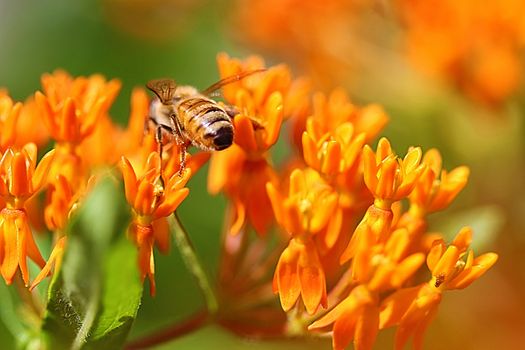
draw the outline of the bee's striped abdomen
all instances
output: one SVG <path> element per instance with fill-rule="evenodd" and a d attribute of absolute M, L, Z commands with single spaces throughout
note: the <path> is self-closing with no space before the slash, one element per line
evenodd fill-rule
<path fill-rule="evenodd" d="M 178 115 L 183 125 L 182 126 L 188 138 L 198 147 L 209 150 L 221 150 L 230 146 L 233 141 L 233 126 L 230 118 L 224 110 L 215 101 L 207 99 L 203 97 L 187 98 L 178 104 Z"/>

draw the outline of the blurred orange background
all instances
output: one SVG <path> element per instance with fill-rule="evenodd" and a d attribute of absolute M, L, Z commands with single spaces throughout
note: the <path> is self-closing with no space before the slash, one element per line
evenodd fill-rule
<path fill-rule="evenodd" d="M 438 147 L 448 169 L 465 164 L 472 170 L 468 185 L 451 208 L 431 218 L 431 228 L 451 237 L 461 226 L 470 225 L 474 228 L 474 251 L 481 253 L 492 251 L 499 253 L 499 261 L 486 275 L 466 290 L 448 293 L 426 337 L 425 349 L 520 349 L 525 339 L 525 183 L 525 92 L 523 80 L 525 43 L 525 2 L 518 0 L 491 1 L 481 5 L 476 0 L 324 0 L 235 0 L 231 1 L 191 0 L 116 0 L 82 1 L 51 0 L 44 2 L 26 0 L 17 2 L 0 1 L 0 87 L 5 87 L 15 99 L 22 100 L 39 88 L 40 74 L 62 68 L 75 75 L 98 73 L 123 80 L 123 89 L 111 113 L 122 123 L 127 119 L 130 89 L 155 77 L 171 76 L 182 82 L 202 87 L 217 80 L 215 57 L 221 51 L 240 57 L 259 53 L 270 63 L 286 62 L 297 76 L 307 76 L 315 90 L 328 91 L 336 87 L 345 87 L 355 104 L 378 103 L 385 106 L 391 121 L 383 133 L 401 153 L 413 144 L 424 148 Z M 191 280 L 176 256 L 159 258 L 159 295 L 153 300 L 146 297 L 131 336 L 137 336 L 189 313 L 200 303 L 190 285 Z M 192 184 L 192 195 L 180 210 L 190 232 L 196 232 L 196 246 L 212 270 L 216 263 L 224 200 L 207 196 L 204 171 Z M 236 338 L 216 328 L 208 328 L 166 345 L 162 349 L 202 348 L 329 348 L 328 342 L 268 343 L 254 344 Z M 380 335 L 376 348 L 391 348 L 393 331 L 388 331 Z M 12 342 L 0 325 L 0 348 L 10 348 Z M 204 205 L 210 213 L 206 223 L 199 217 Z"/>

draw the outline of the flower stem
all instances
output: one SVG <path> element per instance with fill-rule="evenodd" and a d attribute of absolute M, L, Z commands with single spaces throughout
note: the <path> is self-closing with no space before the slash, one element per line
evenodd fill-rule
<path fill-rule="evenodd" d="M 195 331 L 209 321 L 209 313 L 205 310 L 194 315 L 180 323 L 153 334 L 129 343 L 125 346 L 125 350 L 145 349 L 177 338 Z"/>
<path fill-rule="evenodd" d="M 181 254 L 183 260 L 189 270 L 196 280 L 204 296 L 207 306 L 208 312 L 212 315 L 216 313 L 218 309 L 218 305 L 217 298 L 202 264 L 198 258 L 187 232 L 183 226 L 176 212 L 174 212 L 172 216 L 169 217 L 169 221 L 175 240 L 177 246 Z"/>
<path fill-rule="evenodd" d="M 41 301 L 36 293 L 34 294 L 26 287 L 19 270 L 15 275 L 14 281 L 15 283 L 16 289 L 20 298 L 26 306 L 37 318 L 41 318 L 43 314 L 44 309 Z"/>

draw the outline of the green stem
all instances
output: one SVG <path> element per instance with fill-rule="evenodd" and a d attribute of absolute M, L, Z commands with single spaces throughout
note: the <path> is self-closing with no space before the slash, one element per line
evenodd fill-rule
<path fill-rule="evenodd" d="M 35 291 L 34 295 L 27 287 L 26 287 L 21 275 L 20 271 L 18 270 L 15 275 L 14 282 L 17 291 L 20 298 L 26 306 L 36 317 L 38 320 L 42 317 L 44 309 L 41 301 Z"/>
<path fill-rule="evenodd" d="M 209 314 L 205 311 L 198 313 L 183 321 L 165 329 L 153 334 L 126 344 L 124 348 L 126 350 L 144 349 L 152 347 L 156 345 L 162 344 L 188 334 L 198 329 L 204 325 L 209 321 Z"/>
<path fill-rule="evenodd" d="M 202 292 L 203 292 L 209 313 L 213 315 L 217 312 L 218 308 L 217 298 L 202 264 L 197 256 L 188 234 L 181 222 L 176 212 L 174 212 L 172 216 L 169 217 L 169 221 L 175 240 L 177 246 L 180 252 L 182 258 L 186 266 L 196 280 Z"/>

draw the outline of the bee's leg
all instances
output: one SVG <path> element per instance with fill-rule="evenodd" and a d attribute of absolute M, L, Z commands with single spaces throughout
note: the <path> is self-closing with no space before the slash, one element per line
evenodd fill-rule
<path fill-rule="evenodd" d="M 178 174 L 181 178 L 186 166 L 186 156 L 188 144 L 185 140 L 183 134 L 182 128 L 178 119 L 175 114 L 171 117 L 175 127 L 173 131 L 174 131 L 177 146 L 179 147 L 180 153 L 180 157 L 179 170 Z"/>
<path fill-rule="evenodd" d="M 230 118 L 232 121 L 235 117 L 235 116 L 239 114 L 240 113 L 238 109 L 235 107 L 234 106 L 222 103 L 221 104 L 221 105 L 224 109 L 226 113 Z"/>
<path fill-rule="evenodd" d="M 160 177 L 159 178 L 160 184 L 164 189 L 164 182 L 162 168 L 163 145 L 162 140 L 162 127 L 160 124 L 156 124 L 155 137 L 158 147 L 158 152 L 160 157 L 161 165 Z"/>
<path fill-rule="evenodd" d="M 185 144 L 180 146 L 180 161 L 179 174 L 178 172 L 179 177 L 182 177 L 184 170 L 186 166 L 186 157 L 187 147 Z"/>

